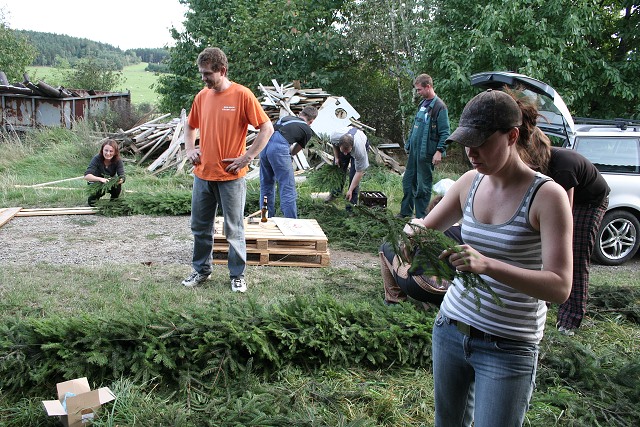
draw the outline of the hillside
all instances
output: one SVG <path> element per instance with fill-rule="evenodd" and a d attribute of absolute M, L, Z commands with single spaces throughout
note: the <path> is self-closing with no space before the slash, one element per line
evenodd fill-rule
<path fill-rule="evenodd" d="M 94 41 L 84 38 L 79 38 L 61 34 L 41 32 L 26 30 L 16 30 L 16 34 L 25 38 L 37 49 L 38 53 L 32 65 L 37 66 L 53 66 L 62 60 L 72 64 L 79 59 L 90 57 L 100 60 L 104 60 L 114 65 L 117 70 L 121 70 L 126 66 L 142 62 L 153 63 L 162 63 L 168 56 L 168 51 L 163 48 L 145 48 L 131 49 L 124 51 L 109 44 Z"/>

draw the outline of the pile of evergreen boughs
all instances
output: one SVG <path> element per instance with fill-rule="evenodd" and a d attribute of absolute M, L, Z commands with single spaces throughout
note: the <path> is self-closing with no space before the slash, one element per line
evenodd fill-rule
<path fill-rule="evenodd" d="M 98 212 L 106 216 L 148 215 L 186 215 L 191 213 L 191 193 L 184 190 L 177 190 L 166 190 L 161 192 L 147 193 L 129 193 L 116 199 L 111 199 L 99 200 L 96 204 Z"/>
<path fill-rule="evenodd" d="M 595 314 L 602 314 L 614 313 L 622 315 L 629 321 L 637 324 L 640 323 L 640 289 L 632 286 L 600 286 L 589 289 L 588 312 Z"/>
<path fill-rule="evenodd" d="M 156 379 L 168 386 L 183 385 L 189 377 L 206 384 L 221 369 L 227 372 L 243 371 L 251 359 L 254 371 L 269 373 L 286 364 L 298 364 L 304 366 L 349 366 L 353 364 L 382 368 L 392 364 L 430 366 L 431 327 L 433 314 L 417 311 L 408 306 L 404 309 L 388 310 L 382 305 L 340 303 L 330 296 L 320 295 L 314 298 L 301 298 L 276 306 L 264 307 L 250 301 L 240 304 L 235 302 L 198 308 L 188 313 L 173 311 L 154 311 L 147 307 L 132 307 L 130 313 L 119 313 L 112 318 L 84 317 L 19 320 L 0 325 L 0 389 L 6 391 L 23 390 L 54 383 L 60 378 L 89 377 L 97 383 L 106 383 L 122 376 L 141 381 Z"/>

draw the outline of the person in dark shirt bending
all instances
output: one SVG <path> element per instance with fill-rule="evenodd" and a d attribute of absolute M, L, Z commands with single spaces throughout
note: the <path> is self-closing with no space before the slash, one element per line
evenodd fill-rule
<path fill-rule="evenodd" d="M 586 311 L 588 295 L 589 273 L 591 258 L 601 223 L 608 206 L 610 189 L 605 179 L 591 162 L 575 150 L 552 147 L 549 139 L 538 127 L 532 136 L 531 145 L 525 150 L 519 150 L 523 160 L 533 168 L 550 177 L 567 191 L 573 215 L 573 272 L 572 289 L 569 299 L 559 306 L 556 326 L 561 333 L 572 336 L 580 326 Z M 528 117 L 525 113 L 525 120 L 536 121 L 537 117 Z"/>
<path fill-rule="evenodd" d="M 275 216 L 275 183 L 279 185 L 280 203 L 280 208 L 285 218 L 297 218 L 297 195 L 291 158 L 304 148 L 314 134 L 310 126 L 318 114 L 317 107 L 307 106 L 297 116 L 289 116 L 279 119 L 274 126 L 274 132 L 265 148 L 260 154 L 260 200 L 264 200 L 266 195 L 269 218 Z"/>

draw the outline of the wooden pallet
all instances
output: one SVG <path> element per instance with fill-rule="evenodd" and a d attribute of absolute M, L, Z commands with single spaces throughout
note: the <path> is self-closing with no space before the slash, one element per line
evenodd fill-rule
<path fill-rule="evenodd" d="M 327 237 L 315 219 L 300 219 L 290 222 L 302 226 L 303 230 L 309 230 L 309 235 L 289 233 L 290 229 L 281 230 L 274 219 L 270 219 L 267 223 L 254 222 L 250 220 L 245 220 L 245 238 L 247 250 L 247 264 L 252 265 L 313 267 L 325 267 L 330 265 L 330 256 Z M 229 249 L 229 245 L 223 233 L 223 218 L 216 218 L 214 238 L 214 247 L 213 260 L 214 264 L 226 264 Z"/>

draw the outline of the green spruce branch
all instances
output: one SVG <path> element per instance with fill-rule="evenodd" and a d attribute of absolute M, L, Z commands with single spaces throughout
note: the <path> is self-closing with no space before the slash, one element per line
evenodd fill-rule
<path fill-rule="evenodd" d="M 307 182 L 310 187 L 322 191 L 332 191 L 343 187 L 346 175 L 344 171 L 338 167 L 334 165 L 333 166 L 324 164 L 322 167 L 312 173 L 308 174 Z"/>
<path fill-rule="evenodd" d="M 447 260 L 439 258 L 442 252 L 448 249 L 459 252 L 458 243 L 438 230 L 428 229 L 415 224 L 409 224 L 415 232 L 410 236 L 403 231 L 407 220 L 394 217 L 390 211 L 358 205 L 356 209 L 360 212 L 371 217 L 384 226 L 388 230 L 384 240 L 391 244 L 394 251 L 400 258 L 403 263 L 407 263 L 411 265 L 409 272 L 414 273 L 422 271 L 424 275 L 435 276 L 441 280 L 453 281 L 454 278 L 458 278 L 464 286 L 463 297 L 470 292 L 473 293 L 477 309 L 480 310 L 481 306 L 480 294 L 477 289 L 482 289 L 489 293 L 497 304 L 503 306 L 504 304 L 494 290 L 476 273 L 456 270 Z"/>

